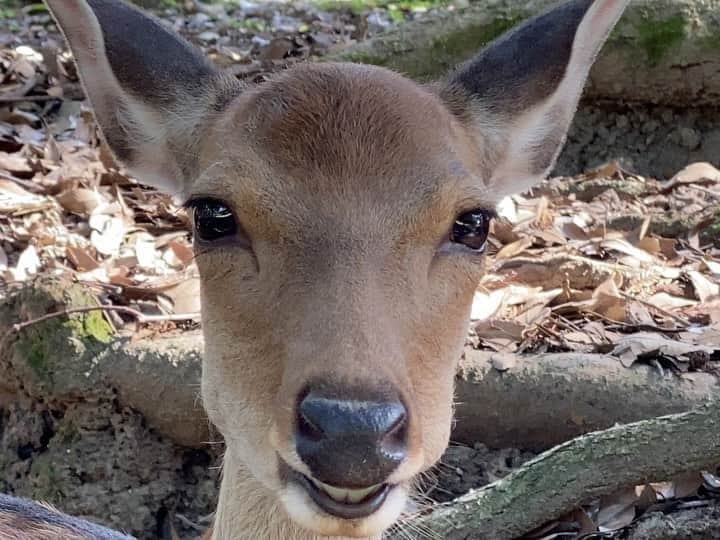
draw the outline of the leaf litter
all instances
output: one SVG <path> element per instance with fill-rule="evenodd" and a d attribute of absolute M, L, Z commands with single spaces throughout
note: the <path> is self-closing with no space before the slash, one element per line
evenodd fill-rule
<path fill-rule="evenodd" d="M 552 178 L 527 194 L 502 200 L 489 242 L 488 271 L 477 290 L 472 307 L 470 341 L 476 348 L 497 351 L 493 366 L 498 372 L 514 368 L 514 352 L 595 352 L 611 354 L 626 368 L 642 361 L 680 373 L 698 370 L 720 373 L 720 171 L 708 163 L 692 163 L 669 179 L 647 178 L 625 170 L 613 162 L 575 177 Z M 106 313 L 116 328 L 133 333 L 134 339 L 198 325 L 199 281 L 192 250 L 188 217 L 167 197 L 143 186 L 114 163 L 107 148 L 101 145 L 98 130 L 79 83 L 70 55 L 46 11 L 41 10 L 0 21 L 0 295 L 39 276 L 65 276 L 88 285 L 101 304 L 127 306 L 145 314 L 170 316 L 161 326 L 140 329 L 116 313 Z M 323 10 L 315 4 L 252 3 L 209 5 L 189 0 L 184 10 L 166 9 L 161 18 L 200 47 L 222 68 L 242 79 L 258 82 L 271 73 L 381 32 L 401 21 L 421 17 L 438 9 L 454 9 L 453 4 L 419 9 L 378 6 L 359 13 L 351 9 Z M 661 482 L 631 487 L 589 503 L 535 532 L 532 538 L 574 538 L 622 530 L 643 514 L 683 507 L 720 494 L 719 476 L 706 471 Z"/>

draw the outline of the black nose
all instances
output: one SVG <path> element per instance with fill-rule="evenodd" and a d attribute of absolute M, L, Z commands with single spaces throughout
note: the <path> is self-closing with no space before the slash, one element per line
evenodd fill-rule
<path fill-rule="evenodd" d="M 387 478 L 406 457 L 407 441 L 407 410 L 397 396 L 370 399 L 344 400 L 311 390 L 299 403 L 297 418 L 296 447 L 299 456 L 310 469 L 315 479 L 330 485 L 350 489 L 359 489 L 386 482 Z"/>

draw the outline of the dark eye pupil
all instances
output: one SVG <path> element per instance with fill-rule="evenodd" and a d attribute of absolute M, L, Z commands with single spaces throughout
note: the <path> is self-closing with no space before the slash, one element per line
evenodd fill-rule
<path fill-rule="evenodd" d="M 234 216 L 232 212 L 226 205 L 219 201 L 209 200 L 201 200 L 194 204 L 193 207 L 195 230 L 198 237 L 203 240 L 210 241 L 236 234 L 237 230 L 237 224 Z"/>
<path fill-rule="evenodd" d="M 489 232 L 490 221 L 490 217 L 487 211 L 481 209 L 477 209 L 462 214 L 456 218 L 452 228 L 451 241 L 462 244 L 476 251 L 484 251 L 485 246 Z"/>

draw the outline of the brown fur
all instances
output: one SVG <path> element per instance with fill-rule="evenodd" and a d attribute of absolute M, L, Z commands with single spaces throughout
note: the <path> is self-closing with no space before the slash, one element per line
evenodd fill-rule
<path fill-rule="evenodd" d="M 473 293 L 483 271 L 484 257 L 449 241 L 455 216 L 476 208 L 492 210 L 503 196 L 532 186 L 550 169 L 564 138 L 590 64 L 627 0 L 576 0 L 531 22 L 462 68 L 446 82 L 427 88 L 383 68 L 345 64 L 301 65 L 275 76 L 272 80 L 248 89 L 216 72 L 176 37 L 136 10 L 104 0 L 47 0 L 72 48 L 107 141 L 128 168 L 142 180 L 185 199 L 220 198 L 236 215 L 244 240 L 196 246 L 202 286 L 205 355 L 202 380 L 203 402 L 210 418 L 223 434 L 227 448 L 212 540 L 304 540 L 360 538 L 375 540 L 403 511 L 403 493 L 419 474 L 435 464 L 447 445 L 451 429 L 454 372 L 464 340 Z M 301 489 L 289 485 L 282 463 L 306 475 L 311 473 L 295 451 L 296 402 L 305 385 L 319 379 L 349 400 L 392 387 L 408 410 L 408 454 L 387 482 L 400 486 L 378 512 L 365 519 L 343 520 L 321 512 Z M 522 63 L 522 47 L 543 45 Z M 152 35 L 150 47 L 137 43 Z"/>
<path fill-rule="evenodd" d="M 17 515 L 2 513 L 0 511 L 0 540 L 92 540 L 89 536 L 76 533 L 63 527 L 46 523 L 35 523 Z"/>

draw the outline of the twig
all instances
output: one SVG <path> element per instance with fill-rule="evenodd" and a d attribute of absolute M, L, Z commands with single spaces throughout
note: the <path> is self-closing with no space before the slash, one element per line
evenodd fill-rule
<path fill-rule="evenodd" d="M 12 175 L 4 173 L 3 171 L 0 171 L 0 178 L 16 183 L 22 187 L 26 189 L 35 193 L 43 193 L 43 188 L 32 181 L 20 179 Z"/>
<path fill-rule="evenodd" d="M 637 297 L 631 295 L 620 290 L 620 294 L 627 299 L 636 301 L 640 303 L 649 308 L 656 310 L 662 314 L 672 318 L 687 327 L 691 324 L 688 320 L 681 316 L 673 313 L 670 311 L 655 305 L 652 303 Z"/>
<path fill-rule="evenodd" d="M 684 184 L 688 187 L 701 192 L 710 196 L 716 199 L 720 199 L 720 193 L 702 186 L 691 184 Z"/>
<path fill-rule="evenodd" d="M 665 328 L 655 325 L 643 323 L 628 323 L 612 319 L 592 310 L 586 312 L 612 325 L 628 329 L 666 333 L 672 334 L 673 333 L 679 333 L 687 331 L 687 325 L 681 328 Z"/>
<path fill-rule="evenodd" d="M 0 96 L 0 104 L 14 103 L 23 102 L 42 102 L 54 100 L 61 100 L 64 98 L 55 96 L 45 95 L 34 95 L 32 96 L 12 96 L 4 97 Z"/>
<path fill-rule="evenodd" d="M 23 322 L 11 325 L 10 333 L 17 332 L 27 327 L 55 318 L 75 314 L 101 310 L 104 311 L 112 311 L 124 313 L 133 316 L 139 324 L 162 321 L 181 321 L 195 319 L 199 317 L 198 313 L 175 314 L 159 315 L 148 315 L 132 308 L 124 306 L 114 306 L 100 305 L 66 309 L 61 311 L 54 312 Z"/>

